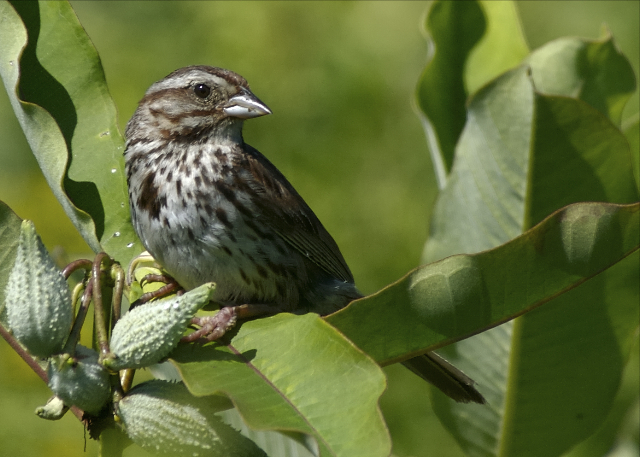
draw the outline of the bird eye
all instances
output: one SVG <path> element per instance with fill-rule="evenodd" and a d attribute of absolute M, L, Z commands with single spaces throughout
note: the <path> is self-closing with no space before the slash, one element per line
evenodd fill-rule
<path fill-rule="evenodd" d="M 210 94 L 211 90 L 209 86 L 205 84 L 200 83 L 195 85 L 193 90 L 194 90 L 195 95 L 203 99 L 207 97 Z"/>

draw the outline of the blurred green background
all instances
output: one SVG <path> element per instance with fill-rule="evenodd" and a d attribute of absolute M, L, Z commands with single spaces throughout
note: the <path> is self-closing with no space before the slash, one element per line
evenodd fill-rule
<path fill-rule="evenodd" d="M 265 154 L 286 175 L 336 239 L 363 293 L 373 293 L 417 266 L 426 237 L 429 216 L 437 191 L 421 124 L 411 105 L 415 87 L 426 60 L 427 47 L 421 30 L 428 2 L 213 2 L 191 1 L 97 2 L 75 1 L 71 2 L 100 55 L 123 128 L 148 86 L 177 68 L 197 63 L 229 68 L 245 76 L 254 91 L 275 114 L 245 123 L 245 140 Z M 70 415 L 57 423 L 41 422 L 32 411 L 47 400 L 50 392 L 2 342 L 0 345 L 0 455 L 34 456 L 97 455 L 97 443 L 88 441 L 85 455 L 82 426 Z M 72 258 L 91 255 L 48 189 L 31 154 L 4 91 L 0 89 L 0 199 L 9 204 L 20 217 L 33 219 L 47 246 Z M 639 1 L 532 1 L 517 3 L 524 29 L 531 50 L 554 38 L 571 35 L 597 38 L 605 22 L 639 74 Z M 388 367 L 389 387 L 381 402 L 394 442 L 395 456 L 461 456 L 460 450 L 434 417 L 424 384 L 402 367 Z M 638 92 L 625 111 L 624 119 L 638 114 Z"/>

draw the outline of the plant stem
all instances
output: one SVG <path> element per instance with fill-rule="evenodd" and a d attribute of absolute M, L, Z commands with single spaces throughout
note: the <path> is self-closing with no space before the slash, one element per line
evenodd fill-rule
<path fill-rule="evenodd" d="M 45 370 L 40 366 L 35 358 L 31 356 L 5 328 L 0 324 L 0 334 L 14 350 L 27 364 L 45 383 L 48 383 L 48 377 Z"/>
<path fill-rule="evenodd" d="M 112 331 L 114 326 L 121 317 L 121 309 L 123 290 L 124 290 L 125 276 L 124 272 L 122 268 L 119 264 L 114 264 L 112 267 L 112 278 L 114 279 L 115 285 L 114 294 L 112 304 L 112 314 L 113 316 L 111 324 L 111 329 Z"/>
<path fill-rule="evenodd" d="M 89 305 L 91 301 L 93 287 L 94 287 L 92 278 L 90 278 L 87 283 L 83 296 L 82 303 L 75 320 L 69 337 L 65 346 L 64 352 L 75 354 L 75 348 L 79 340 L 82 327 L 87 314 Z"/>
<path fill-rule="evenodd" d="M 62 271 L 62 273 L 65 279 L 68 279 L 71 274 L 75 271 L 82 268 L 86 270 L 90 270 L 92 266 L 92 262 L 87 259 L 79 259 L 68 264 Z"/>
<path fill-rule="evenodd" d="M 94 283 L 93 291 L 94 311 L 94 325 L 96 332 L 101 355 L 105 355 L 109 353 L 108 337 L 102 297 L 101 278 L 102 271 L 101 269 L 103 260 L 107 260 L 110 264 L 111 260 L 105 252 L 101 252 L 95 257 L 92 269 L 92 279 Z"/>

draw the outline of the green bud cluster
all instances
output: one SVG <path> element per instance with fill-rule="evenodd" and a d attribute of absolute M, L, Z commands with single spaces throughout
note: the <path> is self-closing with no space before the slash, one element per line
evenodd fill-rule
<path fill-rule="evenodd" d="M 15 263 L 6 290 L 6 305 L 3 311 L 3 321 L 17 340 L 35 357 L 47 360 L 48 386 L 56 396 L 35 412 L 42 418 L 56 420 L 62 417 L 70 404 L 97 416 L 111 398 L 112 391 L 110 373 L 125 369 L 148 367 L 166 358 L 176 346 L 197 311 L 209 303 L 215 289 L 213 282 L 203 285 L 182 295 L 150 302 L 133 309 L 122 317 L 113 328 L 110 343 L 110 352 L 101 356 L 94 350 L 68 342 L 74 316 L 68 285 L 46 250 L 31 221 L 23 221 Z M 116 412 L 122 427 L 133 441 L 154 453 L 182 456 L 228 456 L 265 455 L 256 445 L 222 422 L 215 413 L 230 406 L 228 400 L 218 404 L 212 399 L 198 399 L 191 395 L 182 383 L 151 381 L 137 386 L 115 403 Z"/>
<path fill-rule="evenodd" d="M 22 222 L 16 258 L 6 289 L 6 305 L 5 309 L 7 325 L 12 334 L 33 356 L 48 360 L 47 374 L 49 379 L 48 384 L 57 397 L 67 405 L 74 405 L 90 413 L 96 414 L 107 402 L 111 391 L 108 372 L 98 361 L 98 354 L 93 350 L 80 346 L 69 349 L 64 349 L 74 320 L 70 291 L 65 279 L 53 262 L 36 231 L 33 223 L 26 220 Z M 37 414 L 48 419 L 60 419 L 66 410 L 63 406 L 50 406 L 37 409 Z M 69 350 L 72 354 L 63 352 Z"/>

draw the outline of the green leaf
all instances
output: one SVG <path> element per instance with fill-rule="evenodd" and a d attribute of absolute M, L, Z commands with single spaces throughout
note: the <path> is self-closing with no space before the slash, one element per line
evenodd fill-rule
<path fill-rule="evenodd" d="M 522 60 L 529 54 L 529 50 L 518 15 L 516 2 L 510 1 L 501 1 L 483 0 L 479 2 L 486 19 L 486 30 L 482 38 L 473 49 L 468 58 L 464 74 L 465 85 L 468 93 L 472 94 L 499 75 L 508 70 L 520 64 Z"/>
<path fill-rule="evenodd" d="M 478 92 L 469 103 L 467 123 L 458 144 L 451 175 L 435 207 L 430 237 L 425 248 L 425 260 L 433 260 L 461 252 L 472 253 L 496 246 L 523 232 L 560 207 L 579 201 L 627 203 L 639 200 L 628 142 L 607 116 L 613 118 L 627 89 L 611 83 L 595 57 L 588 72 L 575 71 L 576 59 L 543 58 L 546 48 L 532 56 L 533 85 L 524 66 L 505 74 Z M 638 320 L 637 255 L 632 256 L 605 272 L 563 294 L 547 294 L 548 304 L 512 322 L 445 349 L 442 354 L 474 379 L 491 407 L 487 408 L 456 406 L 437 391 L 432 394 L 436 413 L 466 451 L 474 455 L 556 456 L 596 431 L 611 407 Z M 583 272 L 611 254 L 598 248 L 602 220 L 579 217 L 567 229 L 555 254 L 572 260 L 574 272 Z M 518 280 L 527 293 L 536 277 L 511 265 L 511 270 L 502 270 L 505 291 Z M 558 41 L 555 56 L 589 54 L 589 43 L 572 40 Z M 624 236 L 614 230 L 608 243 L 615 247 L 624 244 Z M 561 95 L 542 94 L 540 90 L 555 86 L 562 88 Z M 571 270 L 549 270 L 557 278 Z M 536 262 L 536 258 L 522 257 L 524 263 Z M 553 245 L 538 242 L 538 246 L 546 249 Z M 576 43 L 588 51 L 575 51 Z M 490 310 L 496 306 L 490 298 Z"/>
<path fill-rule="evenodd" d="M 468 54 L 484 33 L 486 25 L 482 10 L 476 1 L 460 2 L 437 1 L 432 3 L 427 16 L 425 28 L 429 36 L 428 42 L 431 58 L 420 79 L 417 90 L 417 104 L 424 115 L 423 122 L 438 182 L 442 188 L 452 165 L 455 145 L 464 126 L 465 116 L 465 104 L 467 96 L 463 79 L 464 67 Z"/>
<path fill-rule="evenodd" d="M 604 201 L 620 203 L 629 203 L 638 200 L 629 146 L 623 134 L 598 111 L 581 101 L 563 97 L 536 96 L 536 121 L 533 141 L 535 148 L 532 152 L 532 164 L 529 173 L 525 227 L 536 223 L 557 208 L 578 201 Z"/>
<path fill-rule="evenodd" d="M 190 392 L 198 396 L 223 393 L 229 396 L 247 424 L 253 429 L 266 430 L 295 431 L 311 435 L 317 442 L 323 456 L 387 456 L 390 452 L 390 440 L 377 404 L 378 399 L 385 387 L 384 375 L 376 364 L 315 314 L 300 316 L 280 314 L 272 317 L 244 323 L 231 341 L 231 346 L 214 345 L 205 347 L 181 346 L 172 356 Z"/>
<path fill-rule="evenodd" d="M 511 239 L 559 208 L 576 201 L 603 201 L 627 203 L 637 200 L 637 190 L 634 183 L 628 143 L 620 131 L 595 109 L 581 101 L 565 97 L 543 95 L 535 92 L 525 66 L 505 74 L 476 94 L 469 104 L 468 121 L 457 148 L 455 164 L 447 185 L 437 201 L 424 257 L 428 261 L 456 253 L 471 253 L 494 247 Z"/>
<path fill-rule="evenodd" d="M 640 369 L 639 341 L 636 336 L 620 388 L 616 396 L 613 408 L 598 431 L 563 455 L 563 457 L 579 457 L 626 456 L 632 457 L 638 455 L 638 405 L 640 388 L 638 376 Z M 615 447 L 622 448 L 629 447 L 630 453 L 616 452 Z"/>
<path fill-rule="evenodd" d="M 634 118 L 624 126 L 623 131 L 629 143 L 632 155 L 632 161 L 634 176 L 639 193 L 640 191 L 640 117 L 637 113 Z"/>
<path fill-rule="evenodd" d="M 629 60 L 618 50 L 612 36 L 607 32 L 605 37 L 597 41 L 589 41 L 574 37 L 562 38 L 553 41 L 536 50 L 526 61 L 531 67 L 536 90 L 547 95 L 562 95 L 583 100 L 606 115 L 616 126 L 620 126 L 623 109 L 636 88 L 635 76 Z"/>
<path fill-rule="evenodd" d="M 123 171 L 123 139 L 117 128 L 115 107 L 108 91 L 98 55 L 79 22 L 68 2 L 22 2 L 0 3 L 0 14 L 3 19 L 0 26 L 0 72 L 16 115 L 46 179 L 65 211 L 90 247 L 95 251 L 105 250 L 124 264 L 141 250 L 129 219 L 126 184 Z"/>
<path fill-rule="evenodd" d="M 14 265 L 17 253 L 19 243 L 21 224 L 21 220 L 4 202 L 0 201 L 0 325 L 6 326 L 5 303 L 6 295 L 5 293 L 9 276 Z"/>
<path fill-rule="evenodd" d="M 570 291 L 628 256 L 640 247 L 640 204 L 620 205 L 597 203 L 578 203 L 560 210 L 532 229 L 511 241 L 491 250 L 471 255 L 457 255 L 418 268 L 397 282 L 373 295 L 357 301 L 325 319 L 342 332 L 361 349 L 383 365 L 405 360 L 413 356 L 459 340 L 511 319 Z"/>
<path fill-rule="evenodd" d="M 426 261 L 436 260 L 455 253 L 470 253 L 482 251 L 502 244 L 523 232 L 522 217 L 525 198 L 531 139 L 532 124 L 535 120 L 533 107 L 535 95 L 525 68 L 521 67 L 502 76 L 476 94 L 469 104 L 467 124 L 456 149 L 456 160 L 446 186 L 442 191 L 436 203 L 424 255 Z M 466 235 L 462 238 L 455 237 L 454 233 L 463 231 Z"/>
<path fill-rule="evenodd" d="M 485 411 L 474 407 L 462 408 L 435 392 L 433 398 L 434 408 L 440 419 L 468 453 L 485 456 L 557 456 L 593 433 L 602 423 L 612 406 L 629 349 L 630 338 L 638 328 L 638 297 L 630 287 L 639 276 L 637 252 L 600 275 L 513 322 L 444 349 L 441 353 L 472 376 L 478 383 L 490 406 Z M 623 294 L 616 293 L 615 286 L 622 287 Z"/>
<path fill-rule="evenodd" d="M 433 3 L 428 13 L 425 26 L 430 50 L 430 60 L 419 81 L 417 91 L 417 104 L 421 111 L 423 123 L 439 185 L 443 187 L 452 166 L 455 146 L 463 129 L 466 116 L 466 102 L 468 95 L 504 71 L 517 65 L 529 52 L 524 38 L 514 2 L 506 1 L 499 2 L 487 1 L 446 2 L 438 1 Z"/>
<path fill-rule="evenodd" d="M 317 457 L 314 453 L 314 442 L 310 442 L 307 435 L 290 432 L 282 433 L 271 431 L 262 431 L 250 429 L 244 422 L 236 409 L 231 408 L 220 413 L 221 418 L 231 426 L 238 430 L 257 444 L 270 456 L 287 457 Z"/>

